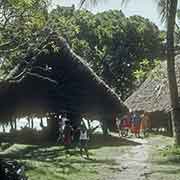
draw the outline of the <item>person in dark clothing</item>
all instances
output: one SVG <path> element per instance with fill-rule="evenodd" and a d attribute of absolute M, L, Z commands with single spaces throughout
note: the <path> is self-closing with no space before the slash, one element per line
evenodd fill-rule
<path fill-rule="evenodd" d="M 69 150 L 71 146 L 72 142 L 72 132 L 73 130 L 70 124 L 70 121 L 66 121 L 65 124 L 64 131 L 63 132 L 64 142 L 64 146 L 67 154 L 68 152 L 69 154 Z"/>
<path fill-rule="evenodd" d="M 74 127 L 73 132 L 73 144 L 75 148 L 78 147 L 79 143 L 80 133 L 80 127 Z"/>
<path fill-rule="evenodd" d="M 132 128 L 131 128 L 133 133 L 136 135 L 134 136 L 139 138 L 140 137 L 140 133 L 141 119 L 140 115 L 136 112 L 133 112 L 132 115 L 131 120 L 132 124 Z"/>

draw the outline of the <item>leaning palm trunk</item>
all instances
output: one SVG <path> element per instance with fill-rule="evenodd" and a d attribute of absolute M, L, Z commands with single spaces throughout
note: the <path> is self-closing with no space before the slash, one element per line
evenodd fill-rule
<path fill-rule="evenodd" d="M 169 4 L 169 11 L 167 19 L 167 64 L 168 78 L 169 86 L 170 96 L 172 111 L 171 115 L 172 119 L 173 129 L 174 137 L 175 135 L 176 144 L 180 145 L 180 112 L 178 98 L 178 91 L 176 77 L 175 68 L 175 64 L 174 45 L 174 33 L 175 23 L 177 8 L 177 0 L 171 0 Z"/>

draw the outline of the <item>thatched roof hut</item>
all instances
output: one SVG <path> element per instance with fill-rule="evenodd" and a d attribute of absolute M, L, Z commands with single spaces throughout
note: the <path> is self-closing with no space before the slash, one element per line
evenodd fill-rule
<path fill-rule="evenodd" d="M 170 117 L 169 114 L 170 110 L 171 112 L 171 107 L 170 100 L 168 83 L 167 72 L 167 65 L 166 60 L 159 65 L 151 71 L 148 77 L 138 90 L 133 93 L 130 97 L 126 99 L 125 104 L 127 107 L 133 111 L 141 111 L 150 112 L 153 118 L 159 121 L 162 119 L 166 119 L 166 120 Z M 178 87 L 179 91 L 180 89 L 180 56 L 176 56 L 176 62 L 175 64 Z"/>
<path fill-rule="evenodd" d="M 25 59 L 13 69 L 5 79 L 0 82 L 0 121 L 4 120 L 8 120 L 9 117 L 14 115 L 20 117 L 26 116 L 32 114 L 39 117 L 51 112 L 60 112 L 64 110 L 73 112 L 77 112 L 83 115 L 88 115 L 92 117 L 100 118 L 101 116 L 110 115 L 121 112 L 126 111 L 127 109 L 118 96 L 113 90 L 109 88 L 107 84 L 97 76 L 84 60 L 78 56 L 72 51 L 67 43 L 63 38 L 59 37 L 55 34 L 50 34 L 39 48 L 29 52 Z"/>
<path fill-rule="evenodd" d="M 164 61 L 154 69 L 151 72 L 148 77 L 138 90 L 133 93 L 130 97 L 126 99 L 125 104 L 130 109 L 138 111 L 142 111 L 151 112 L 160 111 L 169 112 L 171 111 L 171 107 L 170 100 L 168 83 L 167 72 L 167 66 L 166 61 Z M 178 88 L 180 91 L 180 56 L 176 56 L 176 74 L 177 78 Z"/>

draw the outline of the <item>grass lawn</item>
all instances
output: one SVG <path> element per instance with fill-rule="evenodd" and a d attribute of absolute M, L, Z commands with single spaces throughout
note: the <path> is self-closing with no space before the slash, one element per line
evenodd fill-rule
<path fill-rule="evenodd" d="M 162 141 L 161 145 L 157 146 L 159 145 L 154 146 L 154 150 L 152 155 L 152 178 L 159 180 L 168 180 L 166 179 L 175 180 L 180 180 L 180 147 L 174 146 L 173 145 L 173 138 L 162 137 L 161 140 Z"/>
<path fill-rule="evenodd" d="M 8 158 L 17 160 L 23 163 L 26 169 L 26 173 L 30 180 L 81 180 L 108 180 L 112 179 L 117 180 L 123 179 L 124 180 L 130 180 L 132 176 L 136 171 L 138 172 L 137 179 L 143 177 L 152 180 L 180 180 L 180 147 L 172 146 L 173 142 L 172 138 L 161 136 L 155 136 L 153 135 L 145 139 L 124 139 L 114 136 L 105 138 L 99 135 L 97 136 L 93 136 L 89 147 L 90 159 L 81 158 L 78 148 L 77 150 L 71 149 L 71 155 L 66 154 L 62 146 L 59 146 L 52 144 L 30 145 L 16 144 L 5 150 L 0 152 L 0 158 Z"/>
<path fill-rule="evenodd" d="M 26 168 L 26 173 L 30 180 L 65 180 L 97 180 L 108 179 L 114 172 L 118 170 L 119 166 L 116 162 L 116 157 L 124 152 L 128 149 L 129 145 L 134 145 L 134 142 L 113 137 L 109 137 L 107 140 L 99 136 L 94 138 L 90 146 L 90 151 L 89 149 L 90 156 L 89 160 L 82 158 L 79 154 L 79 150 L 71 150 L 71 156 L 65 154 L 63 147 L 55 145 L 25 145 L 15 144 L 4 152 L 0 154 L 1 157 L 15 159 L 24 163 Z"/>

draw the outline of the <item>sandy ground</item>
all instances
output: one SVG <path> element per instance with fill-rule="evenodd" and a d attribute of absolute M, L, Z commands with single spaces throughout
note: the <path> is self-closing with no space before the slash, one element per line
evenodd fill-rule
<path fill-rule="evenodd" d="M 179 166 L 176 164 L 170 164 L 160 158 L 159 160 L 157 151 L 160 149 L 165 148 L 165 146 L 172 144 L 172 140 L 168 139 L 169 138 L 156 136 L 151 138 L 145 139 L 130 139 L 140 144 L 141 145 L 131 146 L 127 152 L 120 155 L 120 156 L 116 157 L 116 161 L 118 165 L 116 170 L 112 176 L 107 178 L 109 179 L 116 180 L 170 180 L 180 180 L 180 163 Z"/>

